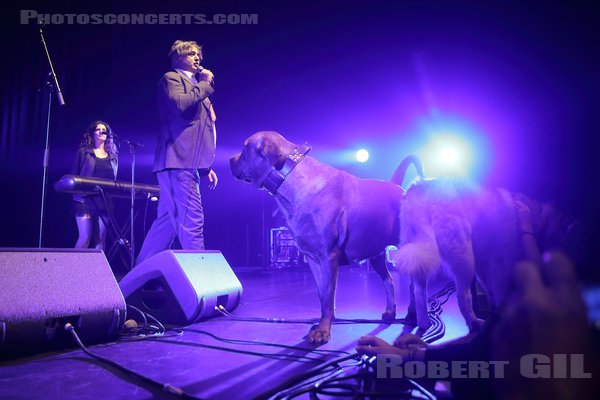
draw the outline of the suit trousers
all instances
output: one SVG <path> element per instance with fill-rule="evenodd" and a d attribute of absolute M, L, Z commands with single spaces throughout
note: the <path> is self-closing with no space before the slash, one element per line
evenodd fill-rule
<path fill-rule="evenodd" d="M 204 216 L 200 191 L 200 175 L 197 169 L 169 169 L 157 172 L 157 177 L 161 191 L 159 201 L 156 219 L 153 223 L 145 239 L 137 259 L 138 264 L 148 258 L 162 251 L 170 249 L 176 236 L 179 240 L 183 250 L 204 250 Z"/>

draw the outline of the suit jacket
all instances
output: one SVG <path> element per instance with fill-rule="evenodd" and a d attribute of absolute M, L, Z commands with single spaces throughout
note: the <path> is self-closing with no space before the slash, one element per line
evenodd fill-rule
<path fill-rule="evenodd" d="M 208 97 L 214 90 L 209 83 L 202 81 L 195 85 L 184 75 L 176 71 L 170 71 L 163 75 L 158 83 L 157 96 L 160 120 L 160 131 L 155 156 L 153 172 L 157 172 L 167 169 L 191 169 L 210 168 L 214 160 L 215 155 L 216 137 L 214 112 L 210 112 L 212 105 Z"/>

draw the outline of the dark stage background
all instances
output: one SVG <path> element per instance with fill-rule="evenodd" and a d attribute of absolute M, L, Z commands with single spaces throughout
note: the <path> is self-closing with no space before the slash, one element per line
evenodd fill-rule
<path fill-rule="evenodd" d="M 157 80 L 169 69 L 168 50 L 175 38 L 195 40 L 204 45 L 204 65 L 216 74 L 214 102 L 218 117 L 218 154 L 215 167 L 221 181 L 216 191 L 202 190 L 206 216 L 206 243 L 209 248 L 221 250 L 233 266 L 264 266 L 268 228 L 279 225 L 269 195 L 234 180 L 229 171 L 228 158 L 239 150 L 245 138 L 258 130 L 277 130 L 296 143 L 309 141 L 316 157 L 362 177 L 389 179 L 400 160 L 428 137 L 423 127 L 451 121 L 469 125 L 471 136 L 484 145 L 476 155 L 474 178 L 484 184 L 520 191 L 541 200 L 554 200 L 564 211 L 581 217 L 588 231 L 581 250 L 588 257 L 579 269 L 586 279 L 598 278 L 592 257 L 597 248 L 600 112 L 599 13 L 593 3 L 535 2 L 372 1 L 316 2 L 310 1 L 244 2 L 227 1 L 163 2 L 110 1 L 81 3 L 21 1 L 2 7 L 2 52 L 4 56 L 1 95 L 0 152 L 2 187 L 0 246 L 37 247 L 46 113 L 48 95 L 42 90 L 48 68 L 35 24 L 19 24 L 19 10 L 29 9 L 44 13 L 258 13 L 258 24 L 166 25 L 50 25 L 45 28 L 46 39 L 66 101 L 64 108 L 54 102 L 51 116 L 49 182 L 44 238 L 44 247 L 71 247 L 76 239 L 76 225 L 69 213 L 70 196 L 54 192 L 50 185 L 69 170 L 83 130 L 92 120 L 105 119 L 120 137 L 144 143 L 138 154 L 136 173 L 138 182 L 156 183 L 151 171 L 158 122 L 154 96 Z M 372 161 L 361 165 L 345 162 L 344 151 L 359 146 L 370 147 Z M 125 146 L 121 147 L 119 180 L 130 180 L 131 156 Z M 128 212 L 126 200 L 119 209 L 122 223 Z M 143 224 L 137 223 L 139 249 Z M 146 220 L 149 227 L 155 211 L 152 207 Z"/>

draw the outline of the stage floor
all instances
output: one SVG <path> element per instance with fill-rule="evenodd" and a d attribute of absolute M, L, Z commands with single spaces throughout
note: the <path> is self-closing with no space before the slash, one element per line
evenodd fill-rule
<path fill-rule="evenodd" d="M 189 394 L 206 399 L 251 399 L 276 387 L 291 377 L 329 360 L 339 357 L 344 353 L 314 352 L 315 348 L 304 341 L 310 325 L 305 323 L 273 323 L 240 321 L 222 316 L 191 325 L 180 335 L 137 341 L 121 341 L 91 346 L 91 350 L 152 379 L 179 387 Z M 0 399 L 131 399 L 174 398 L 161 391 L 90 357 L 80 350 L 71 349 L 59 352 L 41 354 L 26 358 L 9 360 L 0 364 Z M 234 312 L 236 316 L 293 319 L 306 319 L 319 317 L 319 304 L 316 286 L 308 267 L 301 266 L 274 270 L 249 269 L 239 270 L 234 269 L 244 288 L 242 303 Z M 382 283 L 376 273 L 364 266 L 343 267 L 340 273 L 337 297 L 337 317 L 347 319 L 379 319 L 386 304 Z M 357 323 L 333 325 L 331 341 L 317 349 L 353 352 L 358 338 L 363 335 L 376 335 L 389 341 L 398 336 L 404 325 L 398 324 Z M 443 307 L 442 318 L 446 325 L 446 333 L 439 343 L 464 335 L 467 329 L 459 312 L 454 293 Z M 395 274 L 400 317 L 404 317 L 408 298 L 408 280 Z M 439 278 L 430 285 L 430 295 L 442 288 L 447 282 Z M 259 342 L 301 347 L 305 350 L 268 346 Z M 202 332 L 207 332 L 229 341 L 220 341 Z"/>

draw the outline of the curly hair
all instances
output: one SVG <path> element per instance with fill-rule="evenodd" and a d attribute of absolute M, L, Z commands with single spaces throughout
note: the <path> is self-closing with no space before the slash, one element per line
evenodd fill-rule
<path fill-rule="evenodd" d="M 176 40 L 171 47 L 169 53 L 169 57 L 172 63 L 179 57 L 188 53 L 197 49 L 200 60 L 202 60 L 202 45 L 200 45 L 194 41 L 190 41 Z"/>
<path fill-rule="evenodd" d="M 109 124 L 101 120 L 98 120 L 91 123 L 85 131 L 81 140 L 80 147 L 84 147 L 90 149 L 95 149 L 94 132 L 99 124 L 105 125 L 107 130 L 107 139 L 104 146 L 105 150 L 109 155 L 110 157 L 118 155 L 118 150 L 111 135 L 112 134 L 112 130 Z"/>

